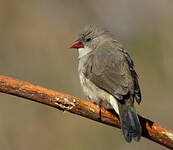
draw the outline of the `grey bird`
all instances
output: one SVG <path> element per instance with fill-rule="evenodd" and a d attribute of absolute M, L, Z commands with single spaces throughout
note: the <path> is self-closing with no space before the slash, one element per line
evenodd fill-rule
<path fill-rule="evenodd" d="M 80 80 L 84 92 L 89 101 L 94 103 L 107 109 L 114 109 L 117 114 L 119 114 L 121 125 L 122 130 L 126 141 L 131 142 L 133 138 L 135 141 L 139 141 L 142 133 L 142 131 L 140 123 L 134 107 L 134 100 L 136 100 L 138 104 L 141 102 L 141 94 L 138 82 L 138 78 L 136 73 L 134 69 L 134 64 L 128 53 L 118 41 L 114 37 L 110 32 L 102 28 L 92 24 L 91 24 L 84 27 L 78 35 L 77 40 L 72 44 L 70 48 L 74 48 L 78 49 L 78 59 L 79 61 L 78 68 Z"/>

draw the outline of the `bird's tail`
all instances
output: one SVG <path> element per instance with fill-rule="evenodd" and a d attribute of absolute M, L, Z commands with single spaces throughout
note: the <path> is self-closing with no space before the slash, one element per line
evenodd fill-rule
<path fill-rule="evenodd" d="M 134 107 L 133 100 L 129 99 L 127 100 L 125 100 L 123 104 L 119 102 L 118 101 L 119 113 L 121 124 L 121 126 L 123 133 L 124 136 L 126 141 L 129 142 L 131 142 L 133 138 L 135 141 L 139 141 L 141 136 L 142 132 L 141 126 L 137 115 Z"/>

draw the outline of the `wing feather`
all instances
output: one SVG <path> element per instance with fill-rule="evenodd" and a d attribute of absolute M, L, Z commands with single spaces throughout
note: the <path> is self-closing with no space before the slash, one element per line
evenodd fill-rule
<path fill-rule="evenodd" d="M 109 44 L 103 44 L 96 49 L 93 54 L 90 55 L 87 68 L 85 74 L 86 77 L 97 86 L 102 89 L 106 91 L 115 97 L 119 100 L 127 99 L 130 95 L 134 95 L 135 97 L 135 88 L 139 88 L 137 78 L 137 74 L 133 75 L 131 70 L 134 70 L 133 67 L 133 62 L 129 56 L 127 52 L 120 50 L 120 47 L 116 46 L 117 45 L 112 45 L 108 43 Z M 135 71 L 133 72 L 136 73 Z"/>

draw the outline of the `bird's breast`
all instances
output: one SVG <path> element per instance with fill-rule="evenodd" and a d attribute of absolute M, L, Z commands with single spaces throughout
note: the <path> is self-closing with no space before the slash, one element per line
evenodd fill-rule
<path fill-rule="evenodd" d="M 105 91 L 97 87 L 95 84 L 85 77 L 85 75 L 84 60 L 80 60 L 79 63 L 79 69 L 78 67 L 79 72 L 79 76 L 81 85 L 83 89 L 84 93 L 88 99 L 90 101 L 97 104 L 101 104 L 104 108 L 108 109 L 112 109 L 112 107 L 110 101 L 110 97 L 111 95 Z M 86 59 L 85 61 L 87 61 Z"/>

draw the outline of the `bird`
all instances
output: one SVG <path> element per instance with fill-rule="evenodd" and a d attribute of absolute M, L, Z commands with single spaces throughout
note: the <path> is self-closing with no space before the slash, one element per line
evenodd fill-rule
<path fill-rule="evenodd" d="M 126 141 L 129 143 L 133 140 L 135 141 L 139 141 L 142 134 L 142 130 L 140 122 L 134 106 L 135 100 L 139 105 L 141 101 L 141 93 L 138 81 L 138 76 L 134 68 L 134 63 L 126 49 L 122 45 L 119 41 L 117 41 L 114 35 L 106 29 L 99 26 L 93 24 L 89 24 L 84 27 L 79 33 L 76 40 L 71 44 L 70 48 L 75 48 L 78 52 L 78 69 L 80 82 L 87 100 L 93 103 L 97 104 L 98 108 L 103 107 L 108 110 L 111 109 L 115 111 L 119 115 L 121 126 L 122 132 Z"/>

